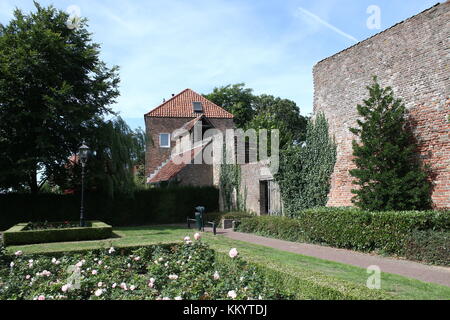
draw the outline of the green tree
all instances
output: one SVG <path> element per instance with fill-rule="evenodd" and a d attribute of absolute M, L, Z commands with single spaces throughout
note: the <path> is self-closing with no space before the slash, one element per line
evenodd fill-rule
<path fill-rule="evenodd" d="M 43 180 L 59 171 L 69 156 L 77 150 L 81 141 L 101 123 L 104 116 L 112 112 L 109 106 L 119 94 L 117 87 L 119 82 L 117 67 L 107 68 L 99 57 L 99 45 L 92 42 L 91 35 L 86 29 L 86 20 L 81 20 L 78 28 L 70 29 L 65 25 L 69 18 L 67 14 L 50 6 L 45 8 L 35 2 L 36 11 L 26 14 L 16 8 L 13 19 L 6 25 L 0 25 L 0 188 L 5 189 L 25 190 L 37 193 L 43 184 L 38 182 L 37 173 L 42 173 Z"/>
<path fill-rule="evenodd" d="M 204 97 L 218 105 L 234 115 L 234 121 L 237 127 L 242 128 L 254 117 L 254 111 L 252 105 L 254 99 L 253 90 L 249 88 L 245 88 L 245 83 L 240 83 L 238 84 L 228 85 L 214 88 L 212 93 L 203 95 Z"/>
<path fill-rule="evenodd" d="M 113 197 L 118 194 L 125 195 L 130 195 L 136 188 L 133 172 L 133 167 L 141 164 L 145 155 L 145 140 L 143 144 L 141 139 L 145 139 L 142 130 L 132 131 L 122 118 L 118 117 L 109 121 L 100 123 L 96 130 L 94 135 L 90 136 L 86 141 L 91 150 L 91 155 L 87 163 L 86 170 L 86 185 L 89 190 L 97 192 Z M 79 190 L 81 179 L 81 166 L 78 159 L 72 159 L 67 160 L 65 165 L 57 173 L 51 177 L 52 184 L 57 185 L 63 190 Z"/>
<path fill-rule="evenodd" d="M 336 145 L 333 140 L 329 135 L 328 128 L 328 123 L 324 114 L 319 113 L 315 119 L 308 121 L 305 141 L 302 145 L 297 144 L 290 146 L 286 149 L 281 151 L 280 156 L 280 168 L 275 178 L 279 184 L 282 195 L 283 201 L 287 215 L 294 216 L 300 210 L 314 207 L 325 206 L 327 202 L 327 197 L 330 190 L 330 178 L 333 171 L 336 160 Z"/>
<path fill-rule="evenodd" d="M 134 160 L 134 166 L 137 170 L 134 181 L 137 187 L 143 189 L 147 187 L 145 171 L 145 159 L 146 149 L 147 145 L 153 145 L 153 142 L 150 135 L 149 137 L 141 127 L 135 130 L 133 134 L 136 153 L 136 157 Z"/>
<path fill-rule="evenodd" d="M 294 101 L 290 100 L 263 94 L 254 98 L 254 102 L 255 116 L 247 123 L 246 128 L 261 129 L 280 129 L 280 148 L 283 149 L 295 143 L 299 143 L 305 139 L 307 119 L 300 114 L 300 110 Z"/>
<path fill-rule="evenodd" d="M 356 195 L 352 200 L 358 207 L 369 210 L 416 210 L 429 208 L 431 203 L 430 196 L 431 185 L 427 178 L 427 174 L 419 161 L 412 133 L 408 128 L 405 115 L 406 111 L 405 106 L 400 99 L 395 99 L 393 91 L 390 87 L 382 88 L 375 77 L 372 85 L 367 87 L 370 97 L 361 105 L 357 105 L 357 110 L 360 117 L 357 121 L 358 127 L 349 129 L 360 139 L 353 141 L 353 152 L 356 169 L 350 170 L 350 174 L 356 178 L 353 183 L 360 187 L 352 192 Z"/>

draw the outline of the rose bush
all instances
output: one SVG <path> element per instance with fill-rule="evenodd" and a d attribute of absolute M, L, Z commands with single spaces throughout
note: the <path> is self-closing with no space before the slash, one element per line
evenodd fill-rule
<path fill-rule="evenodd" d="M 48 300 L 57 299 L 73 299 L 77 300 L 98 299 L 108 300 L 113 299 L 128 300 L 157 299 L 195 299 L 281 299 L 286 298 L 280 291 L 273 288 L 259 272 L 236 255 L 233 259 L 227 256 L 219 264 L 217 254 L 201 241 L 192 242 L 189 238 L 179 243 L 168 245 L 157 245 L 130 249 L 118 248 L 109 248 L 79 253 L 69 253 L 57 255 L 33 255 L 17 254 L 1 260 L 0 273 L 0 299 Z"/>

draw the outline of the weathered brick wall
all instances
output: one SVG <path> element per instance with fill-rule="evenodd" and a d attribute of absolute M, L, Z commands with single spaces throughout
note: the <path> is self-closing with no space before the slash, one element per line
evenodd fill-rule
<path fill-rule="evenodd" d="M 180 185 L 201 186 L 211 186 L 213 179 L 213 169 L 212 165 L 204 164 L 191 164 L 184 167 L 181 171 L 176 177 L 180 181 Z"/>
<path fill-rule="evenodd" d="M 171 150 L 175 145 L 175 141 L 171 141 L 171 148 L 161 148 L 159 144 L 159 133 L 168 133 L 172 134 L 175 130 L 180 128 L 185 124 L 194 118 L 182 118 L 160 117 L 145 117 L 146 129 L 147 135 L 152 138 L 153 144 L 148 144 L 146 151 L 146 164 L 145 168 L 146 176 L 152 173 L 166 160 L 170 157 Z M 211 167 L 210 169 L 205 169 L 202 165 L 193 165 L 180 172 L 180 177 L 182 174 L 186 180 L 190 176 L 195 177 L 197 182 L 187 183 L 185 184 L 198 185 L 208 185 L 215 184 L 216 176 L 218 176 L 218 172 Z M 208 119 L 214 127 L 222 131 L 234 127 L 233 119 L 217 118 L 208 118 Z M 198 173 L 195 175 L 195 168 L 198 166 Z M 209 184 L 204 182 L 208 180 Z"/>
<path fill-rule="evenodd" d="M 145 168 L 146 176 L 154 172 L 157 167 L 161 165 L 161 163 L 168 159 L 171 153 L 171 149 L 175 146 L 175 141 L 171 141 L 171 148 L 165 148 L 161 148 L 159 144 L 159 133 L 171 133 L 182 126 L 193 118 L 179 118 L 157 117 L 145 117 L 146 129 L 147 134 L 152 140 L 153 144 L 147 145 L 146 154 L 146 164 Z"/>
<path fill-rule="evenodd" d="M 330 124 L 330 131 L 335 136 L 338 147 L 337 161 L 332 178 L 328 206 L 350 206 L 353 195 L 350 190 L 354 187 L 348 170 L 353 168 L 351 142 L 354 137 L 348 129 L 356 124 L 356 105 L 369 95 L 366 86 L 370 84 L 372 76 L 376 75 L 383 86 L 392 86 L 395 96 L 403 100 L 408 109 L 408 117 L 414 127 L 414 132 L 423 161 L 431 166 L 434 186 L 432 200 L 436 208 L 450 208 L 450 122 L 448 118 L 450 113 L 450 39 L 450 3 L 446 1 L 354 46 L 316 64 L 313 71 L 314 77 L 314 113 L 324 112 Z"/>

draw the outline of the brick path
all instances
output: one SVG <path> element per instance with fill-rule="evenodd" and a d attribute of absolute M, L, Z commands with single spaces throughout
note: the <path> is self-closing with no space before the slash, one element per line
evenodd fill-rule
<path fill-rule="evenodd" d="M 217 233 L 229 238 L 274 248 L 281 250 L 328 260 L 365 268 L 372 265 L 378 265 L 382 272 L 396 274 L 411 278 L 443 285 L 450 287 L 450 268 L 427 265 L 411 261 L 390 258 L 343 249 L 338 249 L 324 246 L 286 241 L 248 234 L 221 229 Z"/>

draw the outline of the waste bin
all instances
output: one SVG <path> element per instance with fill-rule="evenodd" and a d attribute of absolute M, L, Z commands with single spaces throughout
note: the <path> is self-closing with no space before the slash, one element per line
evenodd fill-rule
<path fill-rule="evenodd" d="M 196 223 L 198 230 L 203 230 L 204 226 L 204 220 L 203 214 L 204 216 L 205 207 L 201 206 L 196 206 L 198 207 L 195 207 L 196 212 L 195 213 L 195 217 Z"/>

